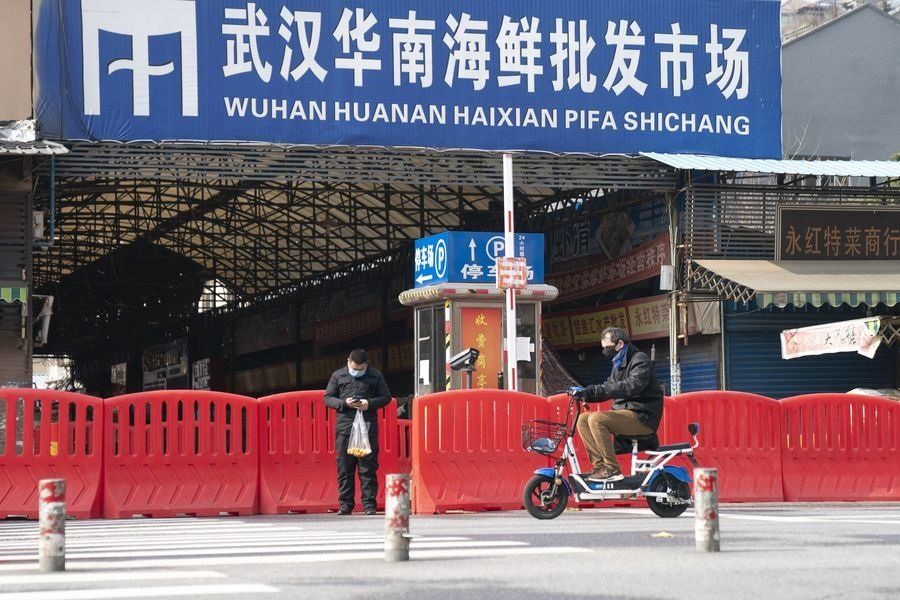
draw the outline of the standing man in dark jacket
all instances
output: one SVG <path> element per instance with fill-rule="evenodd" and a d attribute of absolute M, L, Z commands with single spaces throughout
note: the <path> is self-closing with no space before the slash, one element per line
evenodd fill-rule
<path fill-rule="evenodd" d="M 615 399 L 610 411 L 582 413 L 578 420 L 577 427 L 594 469 L 586 478 L 592 481 L 615 481 L 624 479 L 614 451 L 612 435 L 649 435 L 657 431 L 663 412 L 663 393 L 654 373 L 654 368 L 648 356 L 629 343 L 627 331 L 610 326 L 603 331 L 601 342 L 604 356 L 612 360 L 613 368 L 610 376 L 604 383 L 587 387 L 579 394 L 587 402 L 600 402 L 610 399 Z"/>
<path fill-rule="evenodd" d="M 355 473 L 358 467 L 361 491 L 361 500 L 366 515 L 376 515 L 377 477 L 378 433 L 377 410 L 390 404 L 391 398 L 386 381 L 380 372 L 368 366 L 368 357 L 364 349 L 355 349 L 349 355 L 347 365 L 333 373 L 326 389 L 324 399 L 327 406 L 336 410 L 335 431 L 335 446 L 339 491 L 339 515 L 350 515 L 355 505 Z M 372 454 L 359 458 L 347 454 L 352 425 L 357 412 L 362 410 L 367 427 Z"/>

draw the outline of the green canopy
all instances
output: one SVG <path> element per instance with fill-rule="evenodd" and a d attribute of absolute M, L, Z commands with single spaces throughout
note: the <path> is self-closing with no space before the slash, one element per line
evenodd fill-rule
<path fill-rule="evenodd" d="M 23 285 L 21 286 L 0 286 L 0 301 L 11 302 L 19 301 L 20 302 L 26 302 L 28 296 L 27 287 Z"/>

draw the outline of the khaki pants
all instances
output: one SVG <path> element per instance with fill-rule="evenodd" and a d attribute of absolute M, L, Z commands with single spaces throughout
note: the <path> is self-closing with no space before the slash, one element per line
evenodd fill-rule
<path fill-rule="evenodd" d="M 577 429 L 594 468 L 600 468 L 604 466 L 618 473 L 621 469 L 615 455 L 612 434 L 629 435 L 642 435 L 651 434 L 655 431 L 641 422 L 635 412 L 625 409 L 583 413 L 579 417 L 577 424 Z"/>

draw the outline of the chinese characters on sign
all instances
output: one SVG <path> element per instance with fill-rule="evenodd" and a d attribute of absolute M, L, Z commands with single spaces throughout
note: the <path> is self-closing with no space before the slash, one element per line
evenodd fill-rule
<path fill-rule="evenodd" d="M 498 374 L 502 369 L 502 308 L 460 308 L 461 317 L 461 349 L 476 348 L 480 353 L 476 363 L 476 370 L 473 374 L 473 387 L 483 389 L 498 389 Z"/>
<path fill-rule="evenodd" d="M 570 319 L 574 345 L 582 345 L 599 342 L 603 330 L 607 327 L 616 327 L 627 329 L 627 319 L 624 307 L 620 306 L 614 308 L 583 313 L 571 314 Z"/>
<path fill-rule="evenodd" d="M 41 48 L 67 48 L 66 61 L 53 51 L 41 55 L 37 63 L 39 120 L 60 130 L 44 132 L 64 139 L 78 135 L 98 139 L 234 140 L 313 144 L 367 144 L 462 148 L 579 151 L 686 151 L 771 158 L 780 153 L 780 89 L 779 4 L 773 0 L 686 0 L 661 11 L 656 3 L 636 1 L 529 3 L 478 3 L 467 0 L 419 4 L 415 8 L 374 0 L 362 7 L 338 2 L 287 0 L 48 0 L 42 3 L 34 45 Z M 132 58 L 122 58 L 117 46 L 131 38 Z M 75 96 L 60 102 L 63 85 Z"/>
<path fill-rule="evenodd" d="M 199 390 L 210 390 L 210 359 L 206 358 L 193 363 L 192 368 L 192 389 Z"/>
<path fill-rule="evenodd" d="M 559 289 L 559 299 L 570 300 L 623 286 L 628 284 L 658 276 L 662 265 L 669 264 L 669 245 L 667 236 L 661 236 L 613 260 L 603 262 L 581 270 L 547 275 L 547 282 Z"/>
<path fill-rule="evenodd" d="M 498 257 L 496 264 L 497 268 L 496 281 L 498 289 L 514 289 L 518 290 L 525 289 L 528 281 L 528 271 L 525 257 Z"/>
<path fill-rule="evenodd" d="M 813 207 L 779 206 L 777 214 L 778 245 L 775 257 L 780 260 L 892 260 L 900 258 L 900 207 L 843 207 L 823 206 Z"/>
<path fill-rule="evenodd" d="M 790 359 L 806 356 L 845 352 L 855 352 L 872 359 L 881 343 L 881 338 L 878 334 L 880 326 L 880 319 L 875 317 L 781 331 L 782 359 Z"/>
<path fill-rule="evenodd" d="M 679 21 L 649 36 L 655 44 L 649 44 L 637 20 L 600 21 L 554 19 L 550 26 L 542 26 L 540 17 L 526 16 L 514 20 L 504 13 L 496 37 L 488 31 L 493 29 L 487 20 L 477 19 L 466 12 L 450 13 L 439 27 L 437 20 L 418 18 L 416 9 L 404 15 L 378 19 L 374 10 L 344 8 L 331 34 L 341 47 L 332 67 L 353 71 L 353 86 L 363 87 L 365 72 L 391 71 L 393 86 L 415 85 L 425 88 L 432 87 L 435 70 L 449 89 L 464 81 L 480 92 L 495 73 L 498 88 L 524 84 L 529 93 L 535 92 L 535 80 L 544 75 L 542 42 L 550 48 L 548 74 L 554 90 L 577 89 L 588 94 L 596 91 L 599 74 L 589 63 L 593 51 L 613 51 L 613 59 L 606 71 L 602 86 L 617 96 L 629 91 L 644 97 L 649 83 L 637 75 L 642 55 L 654 54 L 659 60 L 659 71 L 646 79 L 677 96 L 694 88 L 695 56 L 703 54 L 703 84 L 716 87 L 724 98 L 746 99 L 749 88 L 749 52 L 744 45 L 747 29 L 720 28 L 715 22 L 697 33 L 682 32 Z M 261 2 L 246 2 L 245 8 L 225 8 L 221 32 L 226 40 L 226 63 L 222 68 L 225 77 L 254 72 L 264 83 L 271 80 L 273 64 L 261 57 L 260 40 L 275 35 L 275 24 L 271 25 Z M 282 4 L 277 31 L 284 44 L 271 58 L 281 57 L 279 75 L 286 81 L 300 79 L 308 72 L 323 82 L 329 73 L 318 60 L 323 17 L 323 12 L 293 10 Z M 450 50 L 444 64 L 435 64 L 433 48 L 436 37 Z M 389 65 L 381 63 L 382 33 L 389 43 L 392 59 Z M 294 50 L 303 57 L 292 69 Z M 720 36 L 730 44 L 720 44 Z M 700 44 L 701 33 L 707 43 Z"/>
<path fill-rule="evenodd" d="M 628 331 L 632 340 L 657 339 L 669 336 L 669 301 L 667 296 L 662 295 L 602 306 L 591 310 L 582 310 L 544 316 L 542 323 L 543 336 L 556 348 L 566 348 L 595 346 L 600 344 L 602 331 L 607 327 L 613 326 L 622 328 Z M 698 333 L 695 314 L 691 310 L 688 314 L 688 334 Z"/>
<path fill-rule="evenodd" d="M 668 216 L 665 202 L 658 200 L 650 200 L 618 206 L 616 201 L 603 197 L 586 199 L 576 206 L 575 212 L 596 210 L 599 204 L 603 209 L 602 214 L 594 215 L 557 226 L 549 232 L 548 261 L 555 264 L 562 261 L 575 262 L 568 270 L 579 268 L 594 260 L 593 255 L 600 255 L 598 259 L 613 259 L 667 231 L 668 225 Z"/>
<path fill-rule="evenodd" d="M 444 283 L 470 283 L 496 285 L 497 281 L 498 263 L 505 255 L 505 237 L 499 233 L 450 231 L 416 240 L 414 262 L 414 274 L 415 288 Z M 544 234 L 515 234 L 515 256 L 525 260 L 526 284 L 543 284 L 544 272 Z"/>

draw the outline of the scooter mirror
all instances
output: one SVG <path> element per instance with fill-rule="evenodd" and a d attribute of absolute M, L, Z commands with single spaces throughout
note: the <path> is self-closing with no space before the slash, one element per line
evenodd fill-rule
<path fill-rule="evenodd" d="M 699 432 L 700 431 L 700 427 L 699 423 L 690 423 L 688 426 L 688 430 L 690 435 L 692 436 L 696 436 Z"/>

